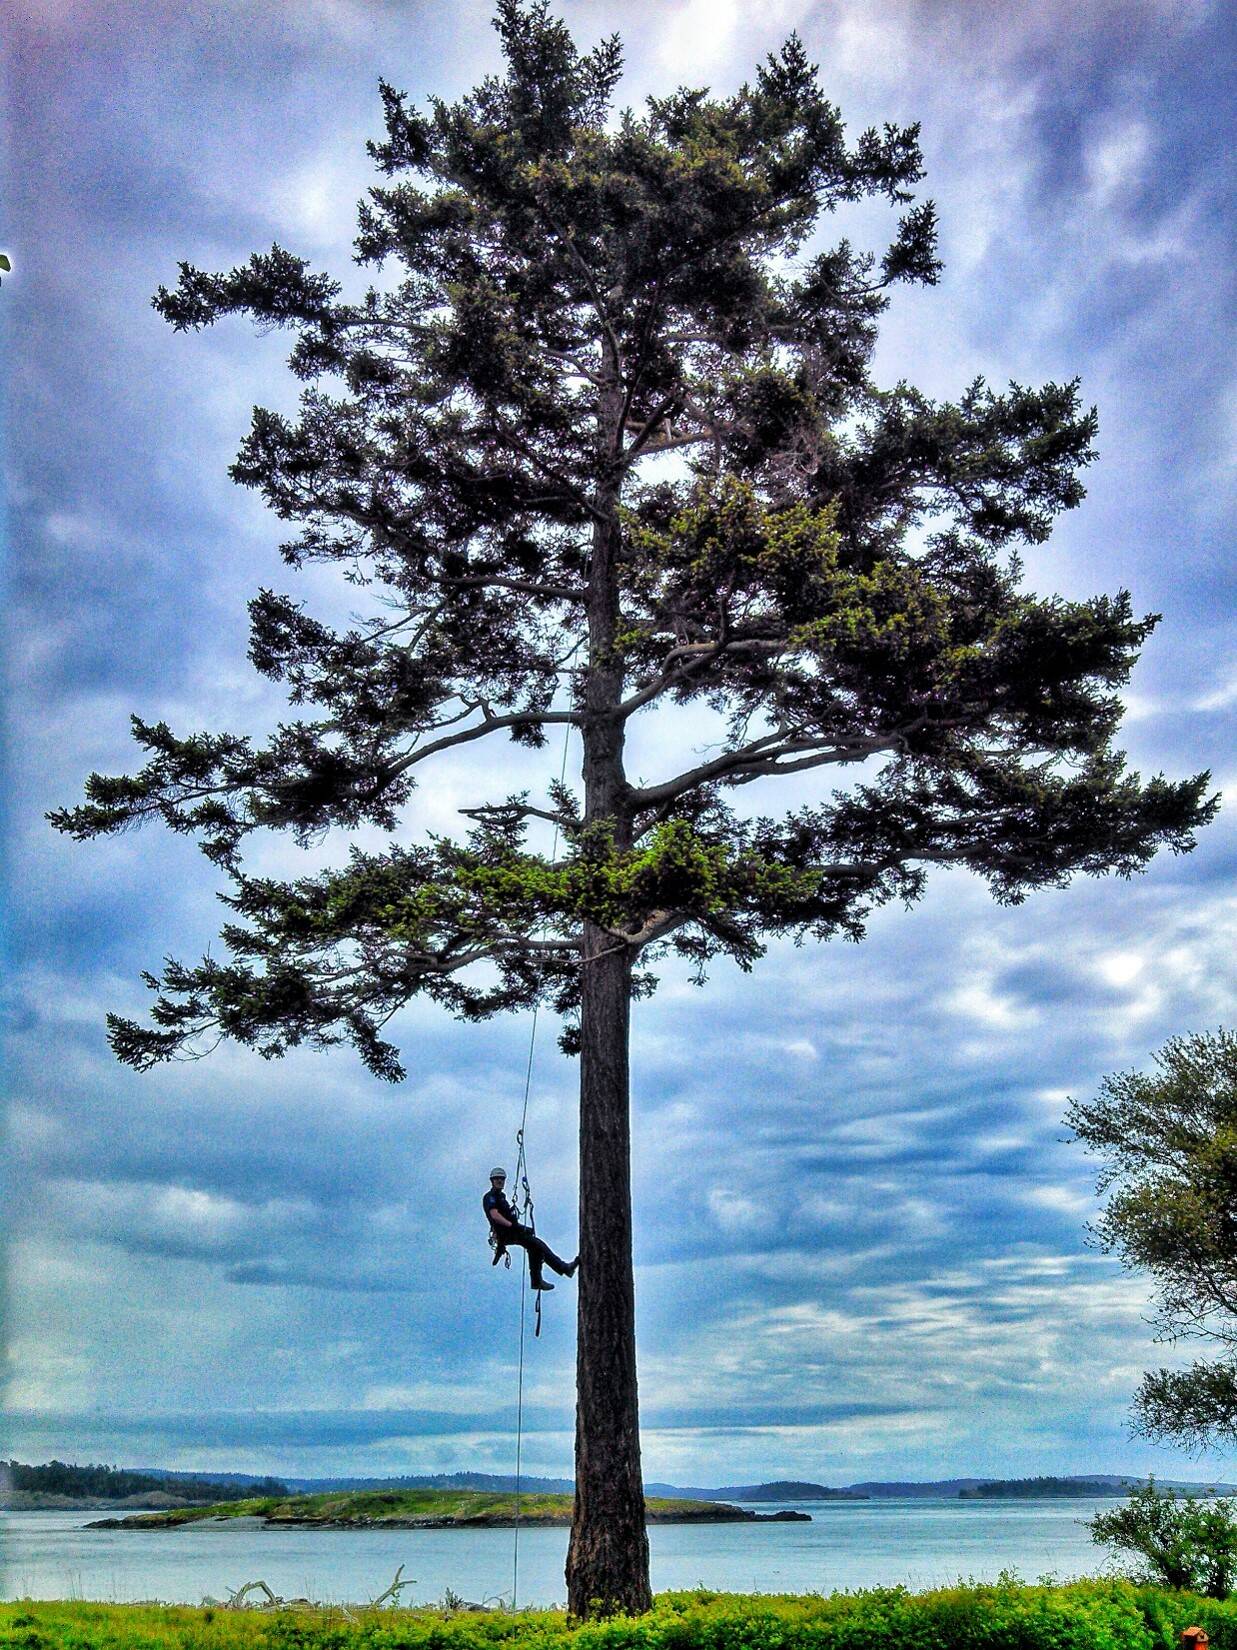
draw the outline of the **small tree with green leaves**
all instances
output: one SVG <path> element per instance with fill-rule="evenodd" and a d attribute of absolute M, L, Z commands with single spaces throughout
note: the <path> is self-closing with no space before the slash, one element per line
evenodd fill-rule
<path fill-rule="evenodd" d="M 361 204 L 357 256 L 393 276 L 358 300 L 278 246 L 221 276 L 186 267 L 156 307 L 180 331 L 243 312 L 295 334 L 290 367 L 306 386 L 296 419 L 259 409 L 232 473 L 293 526 L 286 562 L 335 564 L 374 602 L 372 620 L 338 631 L 269 589 L 252 602 L 252 661 L 304 710 L 267 740 L 134 722 L 149 761 L 133 778 L 91 777 L 85 803 L 54 818 L 79 839 L 157 819 L 194 836 L 231 883 L 225 957 L 164 966 L 148 1025 L 111 1019 L 116 1054 L 143 1070 L 219 1033 L 269 1054 L 348 1041 L 380 1077 L 403 1075 L 387 1024 L 418 993 L 471 1020 L 544 1002 L 565 1017 L 564 1044 L 581 1055 L 576 1500 L 568 1563 L 569 1606 L 577 1614 L 649 1604 L 636 1390 L 628 1116 L 628 1012 L 670 954 L 699 974 L 719 955 L 750 969 L 769 936 L 859 939 L 875 906 L 919 898 L 931 865 L 969 866 L 1007 903 L 1081 873 L 1135 872 L 1164 844 L 1183 851 L 1210 812 L 1205 778 L 1139 780 L 1112 748 L 1121 688 L 1155 619 L 1135 617 L 1126 594 L 1069 602 L 1026 591 L 1015 549 L 1044 541 L 1058 512 L 1078 504 L 1096 425 L 1073 384 L 991 389 L 981 380 L 939 405 L 904 382 L 882 390 L 868 368 L 891 289 L 937 281 L 934 209 L 911 194 L 922 173 L 916 127 L 867 130 L 851 141 L 796 38 L 730 97 L 683 88 L 613 116 L 618 40 L 581 54 L 542 0 L 499 0 L 497 22 L 507 67 L 458 102 L 419 111 L 385 85 L 386 138 L 370 150 L 386 180 Z M 409 841 L 402 831 L 415 784 L 445 751 L 514 740 L 527 777 L 475 809 L 461 840 Z M 386 851 L 356 849 L 334 869 L 288 882 L 246 870 L 244 842 L 257 829 L 308 839 L 364 826 L 402 832 Z M 639 779 L 623 752 L 632 719 L 669 705 L 715 721 L 715 741 L 678 769 Z M 902 213 L 884 254 L 807 243 L 826 214 L 873 195 Z M 580 738 L 579 785 L 537 790 L 547 735 L 569 728 Z M 822 769 L 840 780 L 826 800 L 766 814 L 776 783 Z M 553 860 L 529 832 L 540 821 L 562 832 Z"/>
<path fill-rule="evenodd" d="M 1162 1339 L 1203 1338 L 1223 1349 L 1220 1358 L 1196 1361 L 1187 1369 L 1148 1371 L 1135 1398 L 1135 1425 L 1143 1435 L 1196 1450 L 1237 1444 L 1237 1035 L 1222 1031 L 1171 1039 L 1155 1057 L 1155 1070 L 1106 1077 L 1095 1100 L 1072 1102 L 1066 1117 L 1077 1138 L 1105 1160 L 1098 1187 L 1109 1199 L 1093 1230 L 1104 1250 L 1118 1255 L 1127 1267 L 1150 1274 L 1158 1292 L 1158 1327 Z"/>
<path fill-rule="evenodd" d="M 1093 1516 L 1087 1526 L 1095 1543 L 1142 1558 L 1132 1578 L 1220 1599 L 1230 1596 L 1237 1573 L 1237 1502 L 1224 1498 L 1202 1498 L 1159 1492 L 1152 1481 L 1131 1490 L 1125 1503 Z"/>

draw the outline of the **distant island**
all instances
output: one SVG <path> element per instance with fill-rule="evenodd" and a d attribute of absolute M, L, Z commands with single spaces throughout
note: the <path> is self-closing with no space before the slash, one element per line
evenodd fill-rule
<path fill-rule="evenodd" d="M 971 1488 L 959 1490 L 959 1499 L 1031 1499 L 1073 1497 L 1119 1497 L 1125 1495 L 1136 1480 L 1116 1482 L 1110 1479 L 1090 1479 L 1066 1477 L 1041 1476 L 1029 1478 L 985 1481 Z"/>
<path fill-rule="evenodd" d="M 245 1529 L 255 1525 L 347 1529 L 370 1528 L 461 1528 L 510 1527 L 517 1523 L 536 1526 L 569 1526 L 572 1518 L 573 1496 L 565 1494 L 533 1493 L 521 1496 L 518 1509 L 515 1494 L 437 1489 L 409 1489 L 390 1491 L 358 1491 L 220 1501 L 203 1506 L 182 1507 L 93 1521 L 88 1529 L 168 1530 L 206 1521 Z M 762 1514 L 721 1502 L 649 1497 L 646 1501 L 646 1523 L 655 1524 L 775 1521 L 810 1521 L 810 1514 L 791 1510 Z"/>

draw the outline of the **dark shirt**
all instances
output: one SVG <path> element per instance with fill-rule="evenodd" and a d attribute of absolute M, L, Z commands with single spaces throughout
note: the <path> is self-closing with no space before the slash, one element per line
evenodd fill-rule
<path fill-rule="evenodd" d="M 508 1234 L 509 1229 L 491 1220 L 490 1216 L 491 1210 L 496 1211 L 514 1225 L 519 1223 L 516 1212 L 509 1203 L 502 1191 L 491 1188 L 483 1195 L 483 1206 L 490 1229 L 501 1243 Z"/>

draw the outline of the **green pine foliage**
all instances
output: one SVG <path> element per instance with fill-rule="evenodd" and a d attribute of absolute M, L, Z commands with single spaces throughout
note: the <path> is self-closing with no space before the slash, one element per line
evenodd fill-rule
<path fill-rule="evenodd" d="M 1075 601 L 1033 593 L 1021 561 L 1081 499 L 1097 426 L 1075 383 L 994 387 L 978 379 L 944 402 L 870 373 L 878 325 L 895 289 L 938 280 L 934 208 L 921 199 L 918 128 L 889 125 L 850 135 L 795 36 L 734 93 L 685 88 L 617 113 L 618 40 L 581 53 L 543 0 L 499 0 L 505 69 L 459 100 L 420 108 L 384 84 L 385 136 L 369 147 L 382 179 L 360 206 L 356 257 L 382 275 L 360 298 L 279 245 L 220 275 L 185 266 L 154 303 L 177 331 L 240 315 L 291 334 L 290 368 L 304 386 L 294 417 L 258 408 L 231 473 L 288 524 L 287 567 L 328 564 L 354 583 L 366 617 L 334 629 L 291 595 L 263 589 L 251 604 L 253 666 L 287 690 L 291 716 L 267 740 L 133 720 L 144 763 L 133 776 L 91 776 L 83 804 L 52 816 L 75 839 L 106 835 L 155 819 L 191 837 L 230 880 L 224 954 L 145 976 L 154 996 L 150 1024 L 111 1018 L 115 1052 L 142 1070 L 221 1034 L 269 1055 L 347 1041 L 381 1077 L 403 1075 L 386 1024 L 417 993 L 468 1019 L 548 1002 L 575 1031 L 582 924 L 597 923 L 635 963 L 634 992 L 653 990 L 658 959 L 676 953 L 701 977 L 715 956 L 751 967 L 771 936 L 858 939 L 875 907 L 919 899 L 932 865 L 966 865 L 1008 903 L 1081 872 L 1133 874 L 1162 846 L 1184 852 L 1213 811 L 1206 777 L 1140 779 L 1114 747 L 1122 689 L 1152 625 L 1124 592 Z M 620 775 L 600 810 L 568 785 L 541 790 L 548 740 L 608 727 L 613 760 L 631 719 L 670 705 L 712 714 L 717 736 L 707 755 L 645 782 Z M 517 790 L 479 805 L 459 839 L 408 840 L 412 794 L 442 752 L 505 742 Z M 375 827 L 400 839 L 302 879 L 277 880 L 246 869 L 249 839 L 274 830 L 307 842 Z M 889 244 L 873 252 L 822 235 L 831 214 L 872 197 L 893 209 Z M 839 780 L 825 800 L 766 813 L 771 781 L 825 768 Z M 530 829 L 554 822 L 562 846 L 552 861 Z"/>

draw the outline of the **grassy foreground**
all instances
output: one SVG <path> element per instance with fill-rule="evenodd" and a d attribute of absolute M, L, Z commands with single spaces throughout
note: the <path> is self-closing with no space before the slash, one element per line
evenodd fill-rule
<path fill-rule="evenodd" d="M 574 1625 L 558 1611 L 469 1613 L 432 1609 L 387 1609 L 345 1613 L 337 1609 L 279 1613 L 161 1606 L 19 1601 L 0 1604 L 0 1650 L 325 1650 L 569 1650 L 880 1650 L 1177 1650 L 1181 1628 L 1198 1624 L 1209 1633 L 1212 1650 L 1237 1650 L 1237 1599 L 1222 1603 L 1118 1581 L 1087 1581 L 1062 1586 L 966 1585 L 914 1595 L 898 1588 L 825 1596 L 749 1596 L 702 1591 L 660 1595 L 649 1615 Z"/>
<path fill-rule="evenodd" d="M 516 1503 L 513 1493 L 408 1489 L 252 1498 L 95 1520 L 92 1527 L 147 1529 L 173 1528 L 202 1520 L 223 1521 L 258 1517 L 267 1523 L 327 1527 L 499 1527 L 515 1523 Z M 650 1497 L 645 1503 L 649 1523 L 747 1521 L 756 1516 L 724 1503 Z M 522 1524 L 570 1525 L 574 1498 L 567 1494 L 523 1494 L 519 1505 Z"/>

